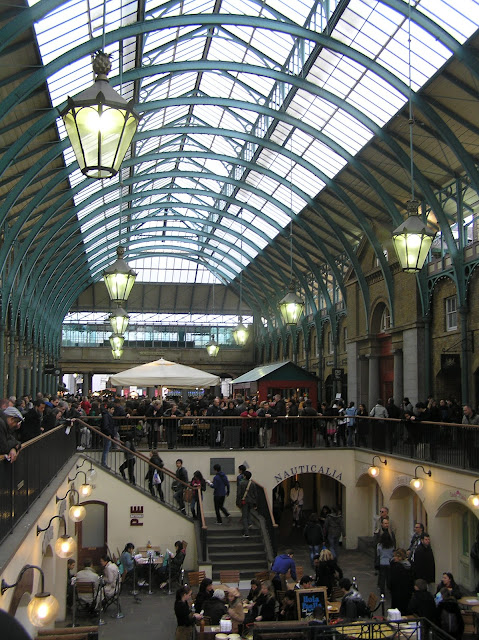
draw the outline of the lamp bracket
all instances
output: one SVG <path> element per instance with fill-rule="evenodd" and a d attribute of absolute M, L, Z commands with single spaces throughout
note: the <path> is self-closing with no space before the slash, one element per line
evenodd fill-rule
<path fill-rule="evenodd" d="M 432 475 L 432 470 L 426 471 L 424 467 L 425 466 L 419 465 L 417 466 L 416 467 L 414 473 L 414 478 L 417 478 L 417 470 L 421 468 L 424 473 L 424 474 L 429 476 L 430 478 Z"/>

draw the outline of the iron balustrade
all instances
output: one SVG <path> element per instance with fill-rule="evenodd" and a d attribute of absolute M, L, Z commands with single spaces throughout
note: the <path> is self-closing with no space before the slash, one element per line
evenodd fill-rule
<path fill-rule="evenodd" d="M 67 433 L 66 425 L 62 424 L 47 432 L 27 442 L 23 445 L 15 462 L 11 463 L 4 458 L 0 463 L 0 543 L 4 540 L 8 534 L 12 533 L 15 526 L 19 520 L 28 510 L 52 479 L 75 452 L 75 440 L 71 433 Z"/>

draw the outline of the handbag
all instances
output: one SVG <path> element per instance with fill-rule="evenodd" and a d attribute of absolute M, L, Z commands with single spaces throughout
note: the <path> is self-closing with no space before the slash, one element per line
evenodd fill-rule
<path fill-rule="evenodd" d="M 184 489 L 184 493 L 183 496 L 184 502 L 190 503 L 192 501 L 193 495 L 193 488 L 191 487 L 187 487 Z"/>
<path fill-rule="evenodd" d="M 246 503 L 246 497 L 249 491 L 249 490 L 252 480 L 250 479 L 247 486 L 244 494 L 241 500 L 241 504 L 243 507 Z"/>
<path fill-rule="evenodd" d="M 152 483 L 155 485 L 160 485 L 162 481 L 157 469 L 155 469 L 153 474 Z"/>

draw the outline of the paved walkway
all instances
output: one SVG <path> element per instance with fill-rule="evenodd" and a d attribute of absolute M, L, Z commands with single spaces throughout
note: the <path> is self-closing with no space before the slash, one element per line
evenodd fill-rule
<path fill-rule="evenodd" d="M 100 629 L 100 640 L 174 640 L 176 625 L 174 613 L 174 595 L 169 596 L 161 591 L 152 595 L 140 594 L 141 602 L 136 603 L 131 595 L 122 596 L 121 603 L 125 617 L 119 620 L 109 617 L 115 612 L 107 612 L 105 619 L 107 624 Z M 371 558 L 357 551 L 349 551 L 345 550 L 340 553 L 339 563 L 346 577 L 355 576 L 358 582 L 359 589 L 366 600 L 371 591 L 377 592 L 376 583 L 377 579 L 374 574 Z M 291 547 L 294 551 L 296 563 L 304 567 L 304 573 L 308 573 L 309 561 L 309 549 L 304 543 L 301 530 L 285 528 L 281 533 L 281 548 Z M 187 557 L 185 565 L 188 566 Z"/>

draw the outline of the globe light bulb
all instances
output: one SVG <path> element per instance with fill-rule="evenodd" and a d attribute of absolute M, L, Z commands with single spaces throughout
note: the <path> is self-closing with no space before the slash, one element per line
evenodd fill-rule
<path fill-rule="evenodd" d="M 374 478 L 378 476 L 380 472 L 379 468 L 376 466 L 370 466 L 368 470 L 368 474 L 372 477 Z"/>

